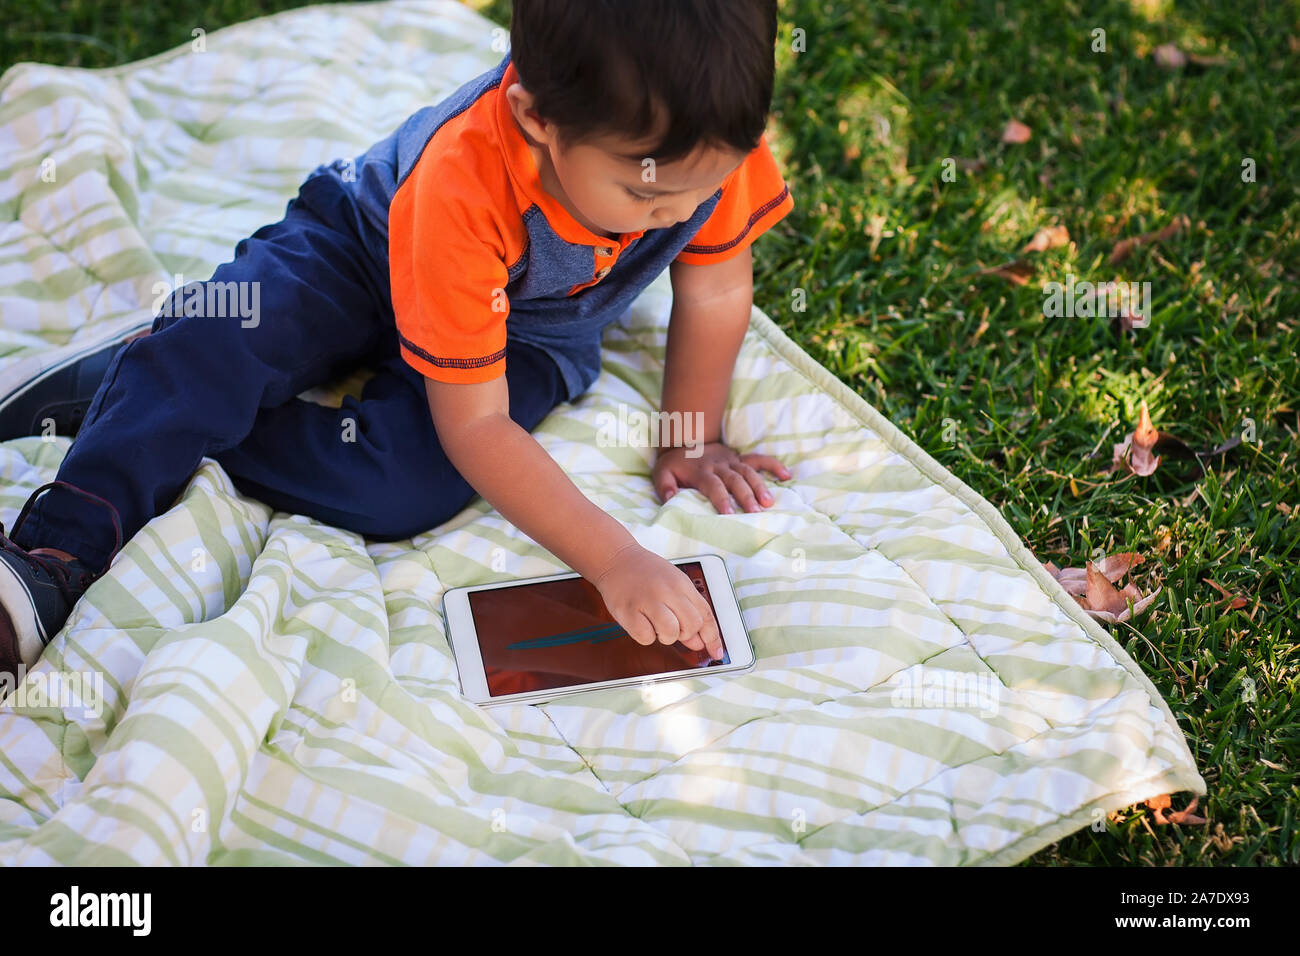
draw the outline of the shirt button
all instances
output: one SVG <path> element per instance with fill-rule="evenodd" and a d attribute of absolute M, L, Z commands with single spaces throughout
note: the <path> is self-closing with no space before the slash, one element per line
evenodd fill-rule
<path fill-rule="evenodd" d="M 612 247 L 598 247 L 596 250 L 598 256 L 603 257 L 608 257 L 612 255 L 614 251 Z"/>
<path fill-rule="evenodd" d="M 607 266 L 602 268 L 595 273 L 595 279 L 603 279 L 610 271 L 610 267 Z"/>

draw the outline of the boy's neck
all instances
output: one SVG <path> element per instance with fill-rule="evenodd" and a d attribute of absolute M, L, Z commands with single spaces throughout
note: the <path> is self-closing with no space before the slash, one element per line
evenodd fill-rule
<path fill-rule="evenodd" d="M 516 122 L 516 128 L 524 139 L 534 159 L 542 188 L 551 196 L 578 222 L 592 232 L 603 237 L 618 240 L 621 234 L 601 229 L 588 221 L 573 208 L 556 177 L 547 150 L 528 135 Z"/>

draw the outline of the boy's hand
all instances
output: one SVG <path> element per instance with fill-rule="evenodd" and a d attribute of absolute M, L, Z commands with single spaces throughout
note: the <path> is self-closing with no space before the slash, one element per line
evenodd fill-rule
<path fill-rule="evenodd" d="M 788 480 L 792 475 L 781 462 L 770 456 L 758 454 L 739 455 L 724 443 L 714 442 L 704 444 L 699 457 L 687 457 L 685 448 L 665 448 L 659 454 L 652 469 L 652 480 L 661 500 L 665 502 L 682 487 L 695 488 L 709 498 L 719 513 L 733 514 L 732 497 L 747 512 L 756 512 L 774 503 L 758 470 L 769 472 L 779 480 Z"/>
<path fill-rule="evenodd" d="M 692 650 L 706 649 L 713 658 L 719 660 L 723 657 L 722 639 L 710 606 L 686 573 L 665 559 L 636 544 L 618 550 L 607 567 L 592 580 L 614 618 L 639 645 L 648 646 L 657 641 L 669 645 L 679 641 Z"/>

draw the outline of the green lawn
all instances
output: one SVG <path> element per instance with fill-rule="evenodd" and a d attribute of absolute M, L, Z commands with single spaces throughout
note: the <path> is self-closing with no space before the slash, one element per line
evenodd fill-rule
<path fill-rule="evenodd" d="M 1133 577 L 1143 591 L 1164 588 L 1149 611 L 1112 631 L 1171 703 L 1209 786 L 1204 826 L 1159 825 L 1151 811 L 1133 807 L 1101 834 L 1087 829 L 1035 855 L 1033 864 L 1300 864 L 1297 610 L 1298 448 L 1297 274 L 1300 270 L 1300 4 L 1145 1 L 1082 5 L 1066 2 L 883 3 L 782 1 L 772 143 L 795 196 L 796 210 L 756 245 L 756 302 L 808 350 L 1001 510 L 1040 558 L 1078 567 L 1095 552 L 1140 551 L 1147 559 Z M 6 13 L 0 67 L 22 59 L 94 67 L 120 64 L 188 42 L 194 26 L 208 30 L 299 4 L 229 0 L 112 8 L 94 0 L 31 0 Z M 1149 326 L 1118 335 L 1106 318 L 1045 318 L 1043 282 L 1076 280 L 1150 282 Z M 1150 477 L 1102 473 L 1146 399 L 1156 426 L 1201 449 L 1244 434 L 1246 441 L 1203 474 L 1171 457 Z M 1117 266 L 1107 262 L 1117 240 L 1163 228 L 1181 215 L 1188 226 L 1170 239 L 1141 246 Z M 1066 226 L 1072 244 L 1036 253 L 1019 252 L 1038 229 Z M 980 271 L 1018 259 L 1033 266 L 1023 285 Z M 1198 56 L 1180 68 L 1161 67 L 1151 52 L 1167 43 Z M 1033 130 L 1027 144 L 1000 142 L 1011 118 Z M 507 24 L 508 0 L 471 5 Z M 1233 609 L 1209 580 L 1247 601 Z"/>

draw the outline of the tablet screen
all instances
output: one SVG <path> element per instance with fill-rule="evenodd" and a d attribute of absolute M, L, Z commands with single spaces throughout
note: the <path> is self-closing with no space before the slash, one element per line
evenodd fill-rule
<path fill-rule="evenodd" d="M 468 597 L 490 694 L 494 697 L 632 677 L 641 677 L 729 663 L 729 655 L 715 662 L 706 650 L 694 651 L 680 643 L 640 645 L 613 619 L 596 588 L 582 577 L 469 592 Z M 700 562 L 678 564 L 714 609 Z"/>

